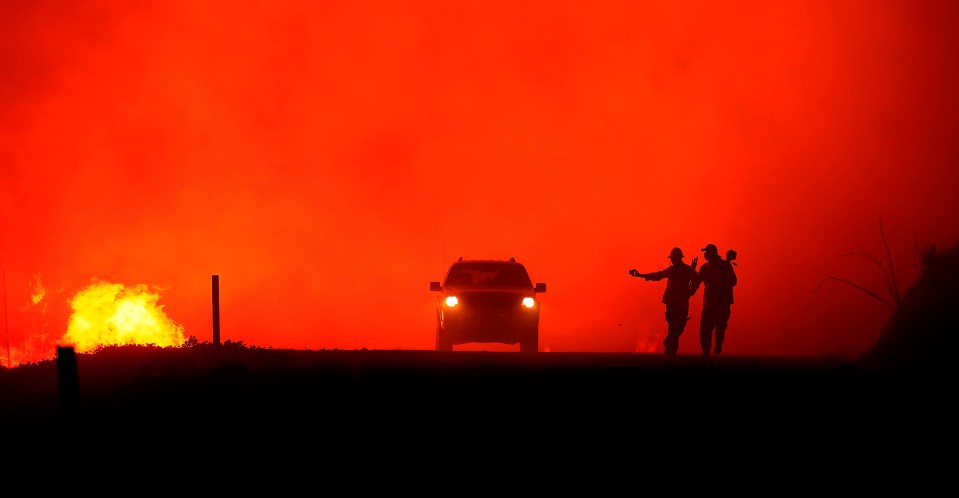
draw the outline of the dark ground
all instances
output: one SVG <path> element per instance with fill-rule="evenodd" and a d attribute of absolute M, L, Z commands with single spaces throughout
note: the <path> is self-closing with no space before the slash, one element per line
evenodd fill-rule
<path fill-rule="evenodd" d="M 928 457 L 931 448 L 954 444 L 955 388 L 933 373 L 887 373 L 835 358 L 667 357 L 661 354 L 484 352 L 480 351 L 338 350 L 306 351 L 201 345 L 188 348 L 114 347 L 76 357 L 76 385 L 66 377 L 60 390 L 56 360 L 0 371 L 0 421 L 12 446 L 42 439 L 53 445 L 95 446 L 142 456 L 143 452 L 214 453 L 220 458 L 263 459 L 267 455 L 339 455 L 337 461 L 374 460 L 386 454 L 400 461 L 452 465 L 460 459 L 490 454 L 489 472 L 515 472 L 508 463 L 560 461 L 587 463 L 613 457 L 620 463 L 658 465 L 675 458 L 675 466 L 732 464 L 742 459 L 751 466 L 791 461 L 784 469 L 834 469 L 848 464 L 911 462 Z"/>

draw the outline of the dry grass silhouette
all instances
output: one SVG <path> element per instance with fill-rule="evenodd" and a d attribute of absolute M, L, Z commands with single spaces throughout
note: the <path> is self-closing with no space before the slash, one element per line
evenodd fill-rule
<path fill-rule="evenodd" d="M 890 250 L 883 226 L 882 219 L 879 223 L 880 234 L 886 258 L 882 260 L 859 247 L 856 252 L 839 254 L 843 257 L 852 256 L 860 256 L 868 259 L 877 267 L 881 275 L 881 280 L 886 292 L 885 296 L 874 290 L 844 278 L 833 276 L 829 276 L 822 279 L 814 292 L 820 292 L 824 283 L 831 280 L 840 282 L 848 285 L 883 303 L 894 312 L 901 300 L 900 286 L 896 277 Z"/>
<path fill-rule="evenodd" d="M 896 371 L 943 371 L 950 368 L 956 340 L 955 336 L 959 328 L 959 308 L 955 302 L 959 292 L 959 246 L 940 252 L 932 245 L 924 248 L 921 261 L 921 272 L 917 280 L 899 299 L 894 312 L 883 329 L 876 345 L 863 356 L 864 363 L 869 366 Z"/>
<path fill-rule="evenodd" d="M 959 293 L 959 266 L 956 262 L 959 246 L 940 253 L 935 244 L 915 239 L 913 259 L 916 279 L 904 293 L 896 274 L 883 224 L 880 219 L 879 230 L 884 252 L 883 260 L 860 248 L 857 252 L 840 254 L 840 256 L 859 256 L 870 260 L 879 270 L 883 291 L 879 291 L 841 277 L 829 276 L 822 279 L 814 292 L 820 292 L 824 283 L 831 280 L 846 284 L 881 302 L 889 308 L 890 316 L 875 345 L 860 356 L 865 367 L 893 371 L 937 371 L 945 369 L 950 363 L 947 356 L 953 349 L 954 337 L 959 325 L 957 307 L 952 301 Z"/>

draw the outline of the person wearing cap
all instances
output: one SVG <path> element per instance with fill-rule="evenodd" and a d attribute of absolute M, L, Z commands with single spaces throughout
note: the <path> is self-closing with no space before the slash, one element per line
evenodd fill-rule
<path fill-rule="evenodd" d="M 671 356 L 677 354 L 679 347 L 679 340 L 689 318 L 688 314 L 690 294 L 689 289 L 699 257 L 694 258 L 692 266 L 683 262 L 684 256 L 682 250 L 678 247 L 674 247 L 668 255 L 671 265 L 660 271 L 649 273 L 641 273 L 634 269 L 629 269 L 629 274 L 634 277 L 643 278 L 647 281 L 659 281 L 665 278 L 668 282 L 661 301 L 666 305 L 665 316 L 667 323 L 667 335 L 663 342 L 666 354 Z"/>
<path fill-rule="evenodd" d="M 709 356 L 711 348 L 713 353 L 721 354 L 733 302 L 733 288 L 737 283 L 737 277 L 731 261 L 722 258 L 719 254 L 717 246 L 713 244 L 708 244 L 702 248 L 706 261 L 694 275 L 690 283 L 689 296 L 694 295 L 700 286 L 704 286 L 703 297 L 703 305 L 700 323 L 700 345 L 703 356 Z M 713 343 L 715 332 L 715 345 Z"/>

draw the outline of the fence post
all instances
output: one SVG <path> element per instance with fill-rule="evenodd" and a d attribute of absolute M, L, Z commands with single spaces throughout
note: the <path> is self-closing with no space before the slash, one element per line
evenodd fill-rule
<path fill-rule="evenodd" d="M 212 277 L 212 308 L 213 330 L 213 341 L 214 345 L 220 345 L 220 320 L 219 297 L 219 275 L 215 274 Z"/>
<path fill-rule="evenodd" d="M 74 348 L 70 346 L 56 346 L 57 355 L 56 359 L 59 393 L 59 397 L 61 412 L 66 418 L 73 419 L 78 412 L 80 403 L 79 392 L 79 384 L 76 353 Z"/>

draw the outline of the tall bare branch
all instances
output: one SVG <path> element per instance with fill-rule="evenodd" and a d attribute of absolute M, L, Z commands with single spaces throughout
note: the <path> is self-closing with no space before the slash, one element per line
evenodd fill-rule
<path fill-rule="evenodd" d="M 888 274 L 887 283 L 891 286 L 890 290 L 893 298 L 894 303 L 898 306 L 901 301 L 900 293 L 893 266 L 893 261 L 891 257 L 891 252 L 884 232 L 882 219 L 879 219 L 879 226 L 882 240 L 886 253 L 886 260 L 888 267 Z"/>
<path fill-rule="evenodd" d="M 896 307 L 893 303 L 874 292 L 859 285 L 845 279 L 837 277 L 830 277 L 822 278 L 814 292 L 819 293 L 823 284 L 827 280 L 835 280 L 844 283 L 853 287 L 882 302 L 894 310 Z"/>
<path fill-rule="evenodd" d="M 882 302 L 888 306 L 894 311 L 900 303 L 901 299 L 899 287 L 896 278 L 893 265 L 890 248 L 884 232 L 882 218 L 879 222 L 880 233 L 885 253 L 886 263 L 859 247 L 857 252 L 840 254 L 840 256 L 860 256 L 868 259 L 879 269 L 885 290 L 889 294 L 890 298 L 888 299 L 871 290 L 843 278 L 830 276 L 822 279 L 814 292 L 819 292 L 823 284 L 827 280 L 833 280 L 841 282 L 851 286 Z"/>

